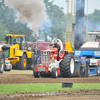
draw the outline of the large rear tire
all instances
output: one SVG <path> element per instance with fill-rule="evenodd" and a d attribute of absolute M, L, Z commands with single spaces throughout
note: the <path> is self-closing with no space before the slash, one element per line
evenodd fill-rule
<path fill-rule="evenodd" d="M 27 59 L 25 53 L 20 59 L 20 61 L 18 63 L 17 68 L 20 70 L 25 70 L 27 66 Z"/>
<path fill-rule="evenodd" d="M 1 52 L 0 55 L 0 73 L 3 73 L 5 65 L 5 57 L 3 52 Z"/>
<path fill-rule="evenodd" d="M 60 71 L 63 77 L 73 77 L 74 73 L 74 59 L 73 54 L 69 53 L 70 54 L 66 54 L 63 58 L 60 64 Z"/>

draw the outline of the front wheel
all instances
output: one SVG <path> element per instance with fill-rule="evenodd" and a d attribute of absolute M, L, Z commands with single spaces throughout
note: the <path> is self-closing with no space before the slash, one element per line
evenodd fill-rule
<path fill-rule="evenodd" d="M 27 60 L 26 55 L 23 55 L 20 59 L 20 60 L 17 67 L 19 70 L 25 70 L 27 66 Z"/>
<path fill-rule="evenodd" d="M 39 78 L 39 76 L 38 72 L 35 72 L 35 67 L 34 65 L 33 71 L 33 75 L 35 78 Z"/>
<path fill-rule="evenodd" d="M 58 77 L 58 73 L 57 68 L 53 67 L 55 68 L 52 68 L 52 70 L 51 74 L 52 78 L 57 78 Z"/>

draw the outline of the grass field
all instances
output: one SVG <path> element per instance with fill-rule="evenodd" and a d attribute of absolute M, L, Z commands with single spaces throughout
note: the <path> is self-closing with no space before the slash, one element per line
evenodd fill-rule
<path fill-rule="evenodd" d="M 89 83 L 83 84 L 84 83 L 80 84 L 77 83 L 73 84 L 73 88 L 62 88 L 62 84 L 58 83 L 54 84 L 46 84 L 42 83 L 44 84 L 37 83 L 35 84 L 0 84 L 0 94 L 5 93 L 13 93 L 20 92 L 18 93 L 23 92 L 47 92 L 51 91 L 66 90 L 72 90 L 70 91 L 79 90 L 88 90 L 99 89 L 100 91 L 100 83 Z"/>

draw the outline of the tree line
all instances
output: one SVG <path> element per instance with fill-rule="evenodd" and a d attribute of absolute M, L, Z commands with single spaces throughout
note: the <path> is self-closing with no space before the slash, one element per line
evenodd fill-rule
<path fill-rule="evenodd" d="M 43 22 L 42 28 L 39 28 L 39 34 L 41 34 L 45 37 L 45 41 L 49 41 L 48 40 L 47 36 L 51 37 L 51 39 L 55 38 L 56 37 L 60 39 L 64 42 L 65 38 L 65 33 L 67 25 L 67 16 L 63 11 L 63 7 L 60 8 L 60 7 L 54 4 L 54 0 L 50 1 L 52 0 L 43 0 L 45 4 L 47 16 L 46 22 Z M 4 0 L 1 1 L 3 2 L 0 2 L 0 41 L 4 41 L 5 39 L 5 35 L 8 34 L 24 34 L 27 41 L 31 41 L 34 42 L 36 41 L 36 37 L 32 35 L 33 31 L 28 28 L 27 29 L 27 24 L 23 24 L 19 22 L 15 22 L 17 11 L 9 8 L 4 4 Z M 89 30 L 90 30 L 94 29 L 93 30 L 97 29 L 100 30 L 99 28 L 100 20 L 99 15 L 100 17 L 100 10 L 95 9 L 93 13 L 88 15 L 89 17 L 88 25 Z"/>

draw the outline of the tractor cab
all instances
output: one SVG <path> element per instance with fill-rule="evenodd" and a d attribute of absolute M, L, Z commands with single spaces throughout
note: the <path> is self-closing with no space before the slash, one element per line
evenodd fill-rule
<path fill-rule="evenodd" d="M 100 31 L 91 31 L 89 32 L 88 33 L 88 42 L 87 42 L 80 47 L 80 50 L 86 50 L 84 49 L 88 50 L 86 49 L 91 50 L 95 50 L 93 49 L 97 50 L 95 49 L 100 49 Z"/>
<path fill-rule="evenodd" d="M 99 42 L 100 38 L 100 31 L 92 31 L 88 32 L 88 42 Z"/>
<path fill-rule="evenodd" d="M 5 41 L 6 39 L 7 44 L 12 45 L 19 44 L 20 46 L 20 50 L 23 50 L 23 44 L 25 44 L 25 35 L 18 35 L 6 34 Z"/>

